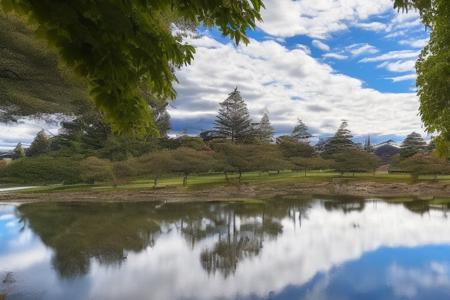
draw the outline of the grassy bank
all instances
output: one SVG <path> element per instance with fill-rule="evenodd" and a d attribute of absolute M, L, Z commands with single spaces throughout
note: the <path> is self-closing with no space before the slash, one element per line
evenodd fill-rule
<path fill-rule="evenodd" d="M 344 184 L 348 182 L 402 183 L 408 184 L 433 182 L 444 183 L 450 183 L 450 176 L 440 176 L 436 178 L 432 176 L 421 176 L 418 180 L 413 182 L 409 174 L 389 174 L 381 173 L 377 174 L 371 173 L 341 174 L 333 172 L 306 172 L 308 173 L 298 172 L 285 171 L 278 173 L 271 173 L 249 172 L 242 174 L 241 185 L 271 185 L 276 186 L 303 183 L 315 183 L 340 182 Z M 120 184 L 114 187 L 111 183 L 101 183 L 93 185 L 83 184 L 65 185 L 59 184 L 42 186 L 26 190 L 20 193 L 76 192 L 93 191 L 134 190 L 146 190 L 153 189 L 153 179 L 149 178 L 139 178 L 128 182 Z M 238 180 L 237 175 L 230 175 L 227 181 L 223 174 L 208 174 L 206 175 L 197 175 L 189 176 L 186 191 L 193 190 L 199 190 L 210 187 L 217 187 L 231 185 L 238 185 Z M 171 177 L 165 177 L 158 180 L 157 190 L 161 190 L 165 188 L 182 188 L 183 177 L 179 176 L 173 176 Z"/>

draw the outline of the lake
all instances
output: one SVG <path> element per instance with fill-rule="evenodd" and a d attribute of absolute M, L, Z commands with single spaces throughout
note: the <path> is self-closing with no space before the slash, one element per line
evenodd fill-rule
<path fill-rule="evenodd" d="M 450 223 L 447 213 L 448 206 L 433 204 L 426 201 L 388 202 L 378 199 L 302 199 L 294 196 L 270 200 L 239 203 L 212 202 L 206 203 L 41 203 L 17 205 L 0 204 L 0 293 L 0 299 L 158 299 L 384 299 L 450 299 Z"/>

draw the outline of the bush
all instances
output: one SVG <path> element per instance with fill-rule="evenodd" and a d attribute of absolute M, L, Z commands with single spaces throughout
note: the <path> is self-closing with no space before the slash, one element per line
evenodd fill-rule
<path fill-rule="evenodd" d="M 85 159 L 80 163 L 81 169 L 81 179 L 86 182 L 93 184 L 98 181 L 110 181 L 114 178 L 113 173 L 113 169 L 111 161 L 98 158 L 93 156 Z"/>
<path fill-rule="evenodd" d="M 28 184 L 33 183 L 65 183 L 65 184 L 81 182 L 80 173 L 80 165 L 79 161 L 72 158 L 62 157 L 40 156 L 41 157 L 25 158 L 19 159 L 12 162 L 5 167 L 0 169 L 0 180 L 5 182 L 24 183 Z"/>

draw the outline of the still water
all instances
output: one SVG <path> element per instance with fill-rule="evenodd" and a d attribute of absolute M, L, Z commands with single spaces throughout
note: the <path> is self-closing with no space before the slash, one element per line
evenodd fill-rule
<path fill-rule="evenodd" d="M 450 222 L 447 216 L 447 206 L 421 201 L 388 203 L 381 200 L 350 200 L 300 199 L 291 198 L 251 203 L 140 203 L 130 204 L 44 203 L 20 205 L 0 204 L 0 299 L 158 299 L 412 299 L 450 299 Z"/>

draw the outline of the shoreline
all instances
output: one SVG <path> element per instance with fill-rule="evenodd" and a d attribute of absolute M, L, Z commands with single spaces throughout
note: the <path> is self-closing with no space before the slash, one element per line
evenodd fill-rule
<path fill-rule="evenodd" d="M 311 196 L 332 196 L 370 198 L 408 198 L 430 200 L 437 198 L 450 198 L 450 183 L 436 182 L 402 183 L 404 182 L 388 183 L 369 181 L 351 181 L 343 179 L 329 181 L 317 182 L 303 182 L 295 183 L 273 182 L 261 184 L 250 183 L 219 185 L 210 185 L 186 187 L 175 186 L 169 187 L 161 187 L 156 189 L 132 188 L 127 189 L 122 187 L 99 190 L 88 189 L 79 191 L 23 192 L 0 193 L 0 202 L 75 202 L 141 202 L 164 201 L 168 202 L 199 201 L 230 201 L 268 199 L 286 195 Z"/>

